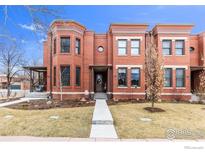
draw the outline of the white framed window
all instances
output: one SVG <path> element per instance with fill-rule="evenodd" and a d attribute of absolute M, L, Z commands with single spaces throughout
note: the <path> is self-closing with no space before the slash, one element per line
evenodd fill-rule
<path fill-rule="evenodd" d="M 118 41 L 118 55 L 126 55 L 127 53 L 127 40 L 125 39 L 121 39 L 119 40 Z"/>
<path fill-rule="evenodd" d="M 127 85 L 127 68 L 118 68 L 118 86 L 121 87 L 126 87 Z"/>
<path fill-rule="evenodd" d="M 184 55 L 184 43 L 185 45 L 184 40 L 176 40 L 175 43 L 175 51 L 176 55 Z"/>
<path fill-rule="evenodd" d="M 164 40 L 163 39 L 162 44 L 163 55 L 171 55 L 171 50 L 172 40 Z"/>
<path fill-rule="evenodd" d="M 140 68 L 131 68 L 131 86 L 135 86 L 140 87 Z"/>
<path fill-rule="evenodd" d="M 140 53 L 140 40 L 138 39 L 131 39 L 131 55 L 139 55 Z"/>
<path fill-rule="evenodd" d="M 185 69 L 183 68 L 176 68 L 176 87 L 185 87 Z"/>
<path fill-rule="evenodd" d="M 164 71 L 164 87 L 172 87 L 172 68 L 165 68 Z"/>

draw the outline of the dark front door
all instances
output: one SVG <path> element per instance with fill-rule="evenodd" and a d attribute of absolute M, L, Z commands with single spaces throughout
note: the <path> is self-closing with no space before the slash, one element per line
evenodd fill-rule
<path fill-rule="evenodd" d="M 104 91 L 104 87 L 103 76 L 102 74 L 96 74 L 96 84 L 95 82 L 96 88 L 96 92 L 103 92 Z"/>

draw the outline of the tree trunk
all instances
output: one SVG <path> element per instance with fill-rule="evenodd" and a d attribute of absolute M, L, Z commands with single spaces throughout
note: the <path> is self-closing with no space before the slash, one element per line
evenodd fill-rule
<path fill-rule="evenodd" d="M 152 108 L 154 108 L 154 101 L 152 101 Z"/>

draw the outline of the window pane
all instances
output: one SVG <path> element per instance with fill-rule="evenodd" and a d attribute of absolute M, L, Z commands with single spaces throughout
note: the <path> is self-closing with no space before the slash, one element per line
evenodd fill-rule
<path fill-rule="evenodd" d="M 131 48 L 131 55 L 139 55 L 139 48 Z"/>
<path fill-rule="evenodd" d="M 76 67 L 76 85 L 79 86 L 80 86 L 80 67 Z"/>
<path fill-rule="evenodd" d="M 126 48 L 127 44 L 127 41 L 125 40 L 118 40 L 118 47 L 122 47 Z"/>
<path fill-rule="evenodd" d="M 75 47 L 76 54 L 80 54 L 80 39 L 76 39 L 76 49 Z"/>
<path fill-rule="evenodd" d="M 179 87 L 184 87 L 185 85 L 185 69 L 181 68 L 177 68 L 179 69 L 176 69 L 176 86 Z"/>
<path fill-rule="evenodd" d="M 163 55 L 171 55 L 171 50 L 169 49 L 163 49 Z"/>
<path fill-rule="evenodd" d="M 64 37 L 62 38 L 61 39 L 61 52 L 65 52 L 63 53 L 67 52 L 70 52 L 70 38 L 68 37 Z"/>
<path fill-rule="evenodd" d="M 172 85 L 172 69 L 170 68 L 165 68 L 164 71 L 164 87 L 171 87 Z"/>
<path fill-rule="evenodd" d="M 182 40 L 176 40 L 175 43 L 175 47 L 178 48 L 183 48 L 184 46 L 184 41 Z"/>
<path fill-rule="evenodd" d="M 183 55 L 183 49 L 175 49 L 176 55 Z"/>
<path fill-rule="evenodd" d="M 118 48 L 118 55 L 126 55 L 126 48 Z"/>
<path fill-rule="evenodd" d="M 163 48 L 171 48 L 171 41 L 169 40 L 164 40 L 163 43 L 162 47 L 163 45 Z"/>
<path fill-rule="evenodd" d="M 61 78 L 62 86 L 69 86 L 70 84 L 70 66 L 61 66 Z"/>
<path fill-rule="evenodd" d="M 131 40 L 131 47 L 139 47 L 139 43 L 140 45 L 139 41 L 140 40 Z"/>
<path fill-rule="evenodd" d="M 134 86 L 140 86 L 140 69 L 138 68 L 134 68 L 132 69 L 131 70 L 131 85 Z"/>
<path fill-rule="evenodd" d="M 121 86 L 127 86 L 127 72 L 126 68 L 121 68 L 119 69 L 118 70 L 118 85 Z"/>

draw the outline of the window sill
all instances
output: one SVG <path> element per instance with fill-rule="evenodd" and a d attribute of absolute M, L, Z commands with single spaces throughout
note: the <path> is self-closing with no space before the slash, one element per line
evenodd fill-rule
<path fill-rule="evenodd" d="M 81 89 L 81 86 L 75 86 L 76 89 Z"/>
<path fill-rule="evenodd" d="M 127 54 L 125 55 L 117 55 L 120 57 L 124 57 L 129 56 Z"/>
<path fill-rule="evenodd" d="M 133 55 L 131 54 L 132 57 L 140 57 L 142 55 L 138 54 L 139 55 Z"/>
<path fill-rule="evenodd" d="M 116 88 L 129 88 L 126 86 L 119 86 Z"/>
<path fill-rule="evenodd" d="M 177 56 L 182 57 L 187 55 L 174 55 Z"/>
<path fill-rule="evenodd" d="M 133 89 L 140 89 L 142 87 L 140 86 L 136 86 L 138 87 L 132 86 L 130 87 Z"/>
<path fill-rule="evenodd" d="M 163 89 L 175 89 L 172 87 L 163 87 Z"/>
<path fill-rule="evenodd" d="M 162 56 L 169 57 L 174 56 L 172 55 L 164 55 Z"/>
<path fill-rule="evenodd" d="M 176 89 L 186 89 L 186 87 L 176 87 Z"/>
<path fill-rule="evenodd" d="M 64 53 L 60 52 L 60 55 L 71 55 L 71 53 Z"/>

